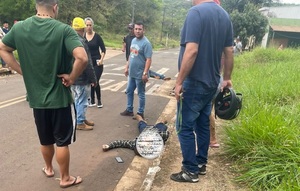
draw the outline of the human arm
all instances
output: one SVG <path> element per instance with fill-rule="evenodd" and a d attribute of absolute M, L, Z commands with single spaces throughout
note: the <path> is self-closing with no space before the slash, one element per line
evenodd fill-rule
<path fill-rule="evenodd" d="M 6 64 L 18 73 L 22 75 L 22 73 L 21 68 L 19 63 L 16 59 L 13 54 L 14 49 L 6 45 L 0 40 L 0 57 L 4 60 Z"/>
<path fill-rule="evenodd" d="M 225 47 L 224 50 L 224 58 L 223 75 L 223 81 L 221 87 L 221 91 L 222 91 L 224 87 L 232 87 L 231 76 L 231 75 L 233 68 L 234 64 L 233 55 L 233 47 L 231 46 L 229 47 Z"/>
<path fill-rule="evenodd" d="M 88 57 L 86 52 L 84 48 L 82 47 L 76 47 L 72 52 L 74 59 L 74 61 L 72 70 L 70 74 L 61 74 L 57 76 L 62 79 L 62 83 L 67 87 L 68 87 L 73 84 L 78 77 L 83 71 L 86 67 L 88 63 Z"/>
<path fill-rule="evenodd" d="M 148 58 L 147 57 L 144 70 L 142 78 L 142 79 L 145 84 L 148 80 L 149 70 L 151 65 L 152 59 L 150 58 L 152 57 Z"/>
<path fill-rule="evenodd" d="M 123 43 L 122 48 L 122 52 L 125 52 L 126 48 L 126 43 L 125 38 L 127 37 L 123 37 Z"/>
<path fill-rule="evenodd" d="M 177 101 L 181 100 L 180 99 L 180 96 L 182 92 L 182 86 L 183 82 L 187 76 L 190 72 L 193 66 L 197 56 L 198 52 L 198 44 L 193 42 L 190 42 L 186 44 L 186 48 L 184 52 L 182 60 L 180 69 L 176 82 L 174 91 Z"/>
<path fill-rule="evenodd" d="M 129 72 L 128 73 L 129 68 L 130 58 L 128 58 L 128 61 L 126 63 L 124 73 L 126 77 L 128 76 Z"/>
<path fill-rule="evenodd" d="M 103 63 L 106 52 L 106 48 L 103 40 L 99 34 L 99 43 L 98 41 L 99 45 L 101 58 L 100 61 L 100 65 L 104 64 Z"/>

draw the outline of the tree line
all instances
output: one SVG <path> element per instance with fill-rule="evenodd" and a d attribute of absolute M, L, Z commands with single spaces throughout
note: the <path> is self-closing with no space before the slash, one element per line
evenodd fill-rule
<path fill-rule="evenodd" d="M 71 23 L 72 19 L 77 16 L 84 18 L 90 16 L 94 21 L 98 29 L 105 33 L 114 34 L 125 34 L 127 25 L 131 22 L 142 21 L 145 23 L 147 30 L 156 36 L 165 37 L 168 33 L 168 37 L 178 40 L 181 28 L 188 10 L 192 5 L 191 0 L 106 0 L 59 0 L 59 20 L 65 23 Z M 222 7 L 230 14 L 234 28 L 234 35 L 242 37 L 242 39 L 252 35 L 256 35 L 256 40 L 260 41 L 264 35 L 268 22 L 267 18 L 261 15 L 258 10 L 263 6 L 268 6 L 278 4 L 279 0 L 221 0 Z M 30 16 L 35 14 L 35 0 L 1 0 L 0 5 L 0 22 L 7 21 L 12 25 L 14 20 L 22 20 Z"/>

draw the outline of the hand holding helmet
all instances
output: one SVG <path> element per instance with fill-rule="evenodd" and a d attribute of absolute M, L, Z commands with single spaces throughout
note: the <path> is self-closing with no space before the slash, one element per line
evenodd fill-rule
<path fill-rule="evenodd" d="M 227 120 L 231 120 L 237 117 L 239 114 L 241 110 L 242 106 L 242 94 L 240 93 L 235 93 L 235 91 L 231 88 L 225 87 L 222 92 L 219 92 L 215 100 L 215 115 L 222 119 Z"/>

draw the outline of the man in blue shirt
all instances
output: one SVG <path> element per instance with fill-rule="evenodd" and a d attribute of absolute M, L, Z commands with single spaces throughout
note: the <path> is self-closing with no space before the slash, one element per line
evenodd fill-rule
<path fill-rule="evenodd" d="M 210 138 L 209 122 L 209 118 L 211 111 L 211 102 L 217 90 L 220 79 L 221 57 L 223 51 L 225 58 L 223 80 L 221 88 L 232 86 L 231 79 L 231 73 L 233 69 L 233 38 L 232 25 L 228 13 L 212 0 L 193 0 L 193 6 L 188 13 L 181 33 L 180 52 L 178 65 L 179 71 L 174 92 L 177 100 L 177 116 L 176 127 L 183 157 L 181 172 L 172 174 L 170 178 L 175 181 L 180 182 L 190 182 L 194 183 L 199 181 L 198 174 L 205 175 L 206 171 L 207 158 Z"/>
<path fill-rule="evenodd" d="M 125 76 L 128 77 L 128 83 L 126 93 L 127 91 L 127 107 L 125 111 L 119 114 L 123 116 L 133 116 L 133 108 L 134 92 L 137 87 L 139 102 L 139 106 L 137 114 L 144 118 L 145 98 L 145 89 L 149 76 L 149 69 L 151 65 L 152 51 L 152 46 L 148 39 L 144 35 L 144 25 L 141 21 L 134 24 L 134 32 L 136 37 L 132 40 L 130 48 L 129 62 L 126 64 L 125 71 Z"/>

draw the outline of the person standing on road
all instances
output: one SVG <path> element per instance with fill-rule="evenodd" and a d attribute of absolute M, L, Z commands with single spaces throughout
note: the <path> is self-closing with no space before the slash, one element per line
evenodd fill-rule
<path fill-rule="evenodd" d="M 79 17 L 75 17 L 77 18 L 74 18 L 72 23 L 72 27 L 77 33 L 79 37 L 80 41 L 81 41 L 88 56 L 88 64 L 86 68 L 71 87 L 72 92 L 73 92 L 76 111 L 77 120 L 75 121 L 77 122 L 76 127 L 77 130 L 92 130 L 95 123 L 86 119 L 86 112 L 88 104 L 89 91 L 88 91 L 90 86 L 94 88 L 97 84 L 97 81 L 92 63 L 92 59 L 85 38 L 83 38 L 84 32 L 85 27 L 86 27 L 85 23 L 83 19 Z"/>
<path fill-rule="evenodd" d="M 98 85 L 99 86 L 91 87 L 91 100 L 90 106 L 96 106 L 95 99 L 95 93 L 96 91 L 97 101 L 97 107 L 102 109 L 103 105 L 101 99 L 101 89 L 99 81 L 102 75 L 103 71 L 103 62 L 106 52 L 106 48 L 103 40 L 99 34 L 98 34 L 93 30 L 94 22 L 91 17 L 87 17 L 86 19 L 85 17 L 86 31 L 85 36 L 84 36 L 87 40 L 87 42 L 91 55 L 93 61 L 93 65 L 97 79 Z"/>
<path fill-rule="evenodd" d="M 46 177 L 53 177 L 55 172 L 52 163 L 53 158 L 56 150 L 56 159 L 58 163 L 60 172 L 60 187 L 65 188 L 78 184 L 82 182 L 82 178 L 78 176 L 74 177 L 69 175 L 70 153 L 68 145 L 75 141 L 75 130 L 73 118 L 74 110 L 72 95 L 70 89 L 71 86 L 87 65 L 88 57 L 76 33 L 71 27 L 56 20 L 58 12 L 58 0 L 36 0 L 36 6 L 37 14 L 17 23 L 16 23 L 0 43 L 0 55 L 11 68 L 23 76 L 27 93 L 27 99 L 31 108 L 33 108 L 33 113 L 41 146 L 41 151 L 46 165 L 42 170 Z M 13 55 L 13 50 L 17 50 L 19 58 L 19 63 Z M 72 66 L 72 59 L 74 56 L 74 63 Z M 53 147 L 56 143 L 56 148 Z"/>
<path fill-rule="evenodd" d="M 174 92 L 177 100 L 177 115 L 176 128 L 181 148 L 183 158 L 181 171 L 170 176 L 171 179 L 178 182 L 199 182 L 198 174 L 206 175 L 206 167 L 210 137 L 209 122 L 209 118 L 211 111 L 211 103 L 219 84 L 220 79 L 221 57 L 223 51 L 225 58 L 223 80 L 221 87 L 232 87 L 231 76 L 233 68 L 233 32 L 231 20 L 227 12 L 213 1 L 203 0 L 193 0 L 193 6 L 188 13 L 181 33 L 181 37 L 179 59 L 178 65 L 179 71 Z"/>
<path fill-rule="evenodd" d="M 122 51 L 125 52 L 126 60 L 127 63 L 129 58 L 130 52 L 130 48 L 132 40 L 135 38 L 134 29 L 134 25 L 135 24 L 131 23 L 127 25 L 129 26 L 127 27 L 129 31 L 129 34 L 123 38 L 123 46 Z"/>
<path fill-rule="evenodd" d="M 133 23 L 129 23 L 128 26 L 129 34 L 123 38 L 123 46 L 122 51 L 125 52 L 126 58 L 126 64 L 128 64 L 128 61 L 130 53 L 130 48 L 132 40 L 135 38 L 134 31 L 134 25 Z M 171 78 L 159 73 L 155 72 L 150 69 L 149 70 L 149 77 L 157 79 L 165 80 L 166 81 L 171 80 Z"/>
<path fill-rule="evenodd" d="M 130 49 L 130 53 L 129 60 L 125 67 L 125 76 L 128 77 L 128 83 L 126 91 L 127 93 L 127 107 L 125 111 L 120 113 L 123 116 L 133 116 L 133 108 L 134 92 L 137 87 L 139 99 L 139 106 L 137 114 L 144 118 L 145 100 L 145 90 L 149 75 L 149 69 L 151 65 L 152 51 L 152 46 L 148 39 L 144 35 L 145 30 L 143 22 L 137 22 L 134 26 L 134 32 L 136 37 L 132 40 Z"/>

